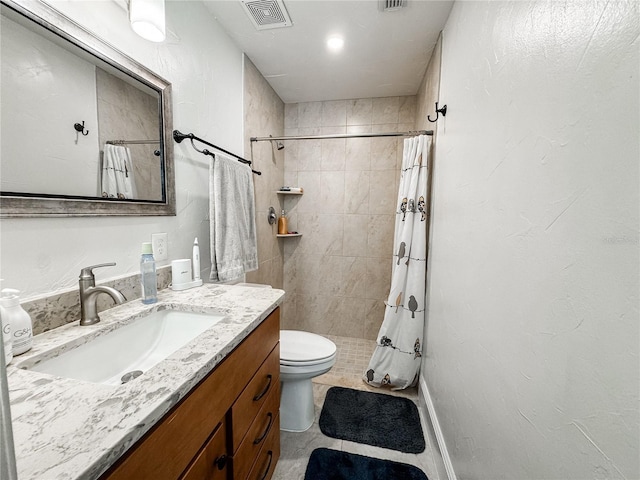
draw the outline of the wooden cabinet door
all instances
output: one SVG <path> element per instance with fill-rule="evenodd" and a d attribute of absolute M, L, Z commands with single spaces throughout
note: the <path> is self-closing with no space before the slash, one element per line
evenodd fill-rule
<path fill-rule="evenodd" d="M 180 478 L 180 480 L 226 480 L 228 476 L 228 472 L 230 463 L 227 453 L 226 444 L 226 425 L 223 421 L 217 428 L 200 452 L 194 461 Z"/>

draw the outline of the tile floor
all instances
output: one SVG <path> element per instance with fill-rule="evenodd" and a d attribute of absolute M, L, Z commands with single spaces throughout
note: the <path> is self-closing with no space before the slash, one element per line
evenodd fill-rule
<path fill-rule="evenodd" d="M 330 448 L 373 457 L 392 460 L 417 466 L 426 474 L 429 480 L 439 480 L 435 456 L 440 454 L 432 443 L 432 436 L 425 431 L 426 450 L 420 454 L 407 454 L 391 450 L 332 438 L 324 435 L 320 430 L 318 422 L 325 396 L 330 386 L 339 386 L 403 396 L 418 404 L 417 389 L 411 389 L 400 392 L 394 392 L 370 387 L 361 380 L 362 374 L 375 347 L 375 341 L 362 339 L 325 335 L 337 345 L 337 358 L 336 363 L 330 372 L 314 379 L 315 422 L 310 429 L 302 433 L 281 432 L 281 455 L 272 480 L 303 480 L 309 458 L 313 450 L 321 447 Z M 425 419 L 421 417 L 423 430 L 427 429 Z"/>

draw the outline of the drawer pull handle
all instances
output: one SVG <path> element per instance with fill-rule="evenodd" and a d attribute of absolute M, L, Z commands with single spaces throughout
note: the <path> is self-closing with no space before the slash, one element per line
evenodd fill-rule
<path fill-rule="evenodd" d="M 260 480 L 265 480 L 267 477 L 270 470 L 271 465 L 273 457 L 273 451 L 269 450 L 268 453 L 269 457 L 269 461 L 266 469 Z"/>
<path fill-rule="evenodd" d="M 253 442 L 254 446 L 262 442 L 269 432 L 273 422 L 273 416 L 271 412 L 270 412 L 266 415 L 269 417 L 269 421 L 267 426 L 264 432 L 261 436 L 256 438 Z"/>
<path fill-rule="evenodd" d="M 227 456 L 223 454 L 223 455 L 219 457 L 214 460 L 214 465 L 219 469 L 217 470 L 222 470 L 225 468 L 227 460 Z"/>
<path fill-rule="evenodd" d="M 256 395 L 253 399 L 253 401 L 258 401 L 269 391 L 272 380 L 272 375 L 268 373 L 267 377 L 268 381 L 263 391 Z"/>

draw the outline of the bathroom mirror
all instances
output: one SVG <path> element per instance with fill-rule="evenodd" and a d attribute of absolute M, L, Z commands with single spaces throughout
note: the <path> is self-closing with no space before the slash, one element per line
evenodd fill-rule
<path fill-rule="evenodd" d="M 1 96 L 0 217 L 11 217 L 137 215 L 175 215 L 171 98 L 171 84 L 43 2 L 20 0 L 1 0 L 0 42 L 2 59 Z"/>

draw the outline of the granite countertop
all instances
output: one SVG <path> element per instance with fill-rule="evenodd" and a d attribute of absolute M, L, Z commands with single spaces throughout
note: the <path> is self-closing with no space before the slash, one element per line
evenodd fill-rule
<path fill-rule="evenodd" d="M 166 290 L 159 293 L 158 303 L 149 306 L 135 300 L 100 313 L 101 322 L 93 326 L 80 326 L 76 322 L 36 336 L 32 350 L 14 359 L 7 369 L 19 480 L 95 479 L 109 467 L 175 405 L 280 304 L 284 295 L 283 290 L 206 284 L 201 287 L 177 292 Z M 19 368 L 23 364 L 33 363 L 33 358 L 68 342 L 76 345 L 99 332 L 111 330 L 148 312 L 166 308 L 206 313 L 223 313 L 225 318 L 192 341 L 134 380 L 119 386 L 105 385 L 58 377 Z"/>

